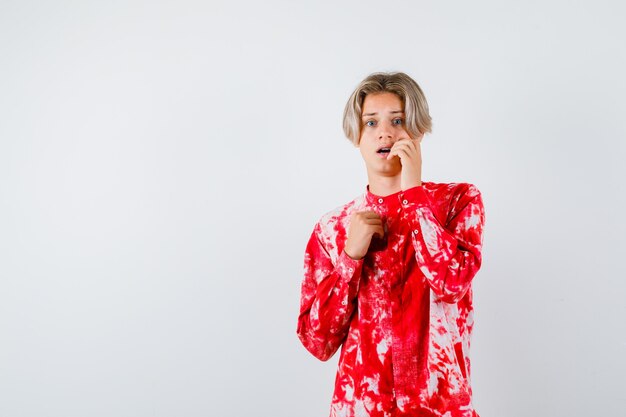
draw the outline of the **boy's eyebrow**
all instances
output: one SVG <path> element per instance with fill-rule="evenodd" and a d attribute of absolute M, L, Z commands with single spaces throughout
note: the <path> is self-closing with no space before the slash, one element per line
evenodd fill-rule
<path fill-rule="evenodd" d="M 379 114 L 376 112 L 372 112 L 374 113 L 365 113 L 361 116 L 363 117 L 372 116 Z M 400 113 L 404 113 L 404 111 L 400 110 L 395 110 L 388 113 L 395 114 Z"/>

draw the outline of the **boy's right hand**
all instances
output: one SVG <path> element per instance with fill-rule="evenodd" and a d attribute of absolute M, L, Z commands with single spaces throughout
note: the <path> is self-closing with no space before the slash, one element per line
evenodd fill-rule
<path fill-rule="evenodd" d="M 362 259 L 366 254 L 370 245 L 373 235 L 383 238 L 384 234 L 383 222 L 379 214 L 373 211 L 356 212 L 351 216 L 348 235 L 344 250 L 349 257 L 356 260 Z"/>

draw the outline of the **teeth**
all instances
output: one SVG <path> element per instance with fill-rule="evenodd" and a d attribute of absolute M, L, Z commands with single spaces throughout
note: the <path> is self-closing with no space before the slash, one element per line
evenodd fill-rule
<path fill-rule="evenodd" d="M 377 152 L 382 153 L 386 153 L 390 152 L 390 148 L 382 148 Z"/>

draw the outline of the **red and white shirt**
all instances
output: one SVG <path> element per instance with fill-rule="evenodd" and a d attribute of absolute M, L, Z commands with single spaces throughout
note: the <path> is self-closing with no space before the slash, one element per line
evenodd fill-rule
<path fill-rule="evenodd" d="M 322 361 L 328 360 L 342 346 L 330 412 L 331 417 L 367 416 L 371 417 L 430 416 L 461 417 L 479 417 L 472 405 L 469 350 L 473 326 L 472 281 L 480 267 L 485 217 L 481 193 L 474 185 L 466 183 L 438 183 L 422 181 L 422 185 L 384 197 L 374 195 L 367 188 L 365 193 L 347 204 L 324 215 L 316 224 L 306 248 L 297 333 L 305 348 Z M 351 213 L 371 209 L 381 215 L 386 233 L 384 239 L 374 238 L 366 257 L 354 261 L 344 251 Z"/>

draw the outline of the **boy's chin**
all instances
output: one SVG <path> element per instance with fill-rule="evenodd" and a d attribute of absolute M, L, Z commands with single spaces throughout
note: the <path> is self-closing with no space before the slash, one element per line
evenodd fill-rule
<path fill-rule="evenodd" d="M 375 175 L 388 177 L 392 176 L 396 176 L 401 174 L 401 165 L 397 166 L 394 164 L 376 164 L 376 166 L 368 166 L 367 168 L 370 173 Z"/>

